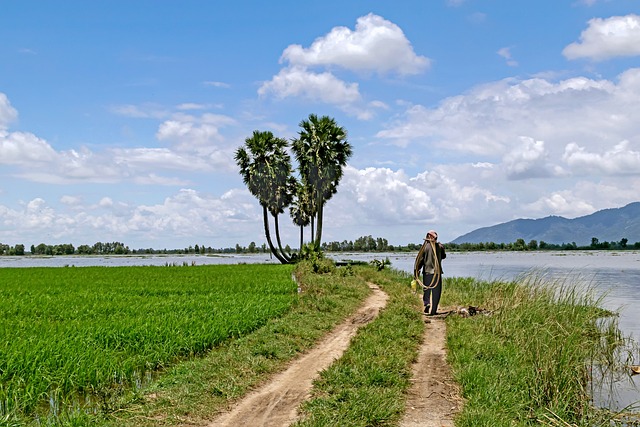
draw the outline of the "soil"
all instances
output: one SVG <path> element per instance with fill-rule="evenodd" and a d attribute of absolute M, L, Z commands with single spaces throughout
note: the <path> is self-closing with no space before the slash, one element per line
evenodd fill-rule
<path fill-rule="evenodd" d="M 454 427 L 454 415 L 460 410 L 462 402 L 458 388 L 452 378 L 450 368 L 446 361 L 446 325 L 444 319 L 445 315 L 437 314 L 437 315 L 425 317 L 426 325 L 423 342 L 420 349 L 418 359 L 413 367 L 412 380 L 412 386 L 409 391 L 405 414 L 401 422 L 400 427 Z"/>
<path fill-rule="evenodd" d="M 315 348 L 294 361 L 288 369 L 278 374 L 260 388 L 252 392 L 216 418 L 206 427 L 234 427 L 242 425 L 261 427 L 278 427 L 287 426 L 296 421 L 298 416 L 297 409 L 303 401 L 309 397 L 313 380 L 343 354 L 358 329 L 374 319 L 387 302 L 387 295 L 374 284 L 369 284 L 373 292 L 356 313 L 335 329 Z M 419 357 L 413 368 L 413 385 L 409 393 L 406 415 L 400 426 L 453 426 L 452 418 L 458 408 L 460 400 L 446 364 L 445 335 L 445 323 L 440 315 L 425 317 L 427 323 L 424 342 L 421 347 Z"/>

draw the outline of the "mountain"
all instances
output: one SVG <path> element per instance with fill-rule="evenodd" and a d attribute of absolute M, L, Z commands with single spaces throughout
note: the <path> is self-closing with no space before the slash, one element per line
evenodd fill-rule
<path fill-rule="evenodd" d="M 551 216 L 539 219 L 519 219 L 488 227 L 481 228 L 456 238 L 450 243 L 482 243 L 486 242 L 503 243 L 511 243 L 520 238 L 524 239 L 527 243 L 532 240 L 554 244 L 570 243 L 574 242 L 579 246 L 587 246 L 591 244 L 592 238 L 596 237 L 599 241 L 619 242 L 622 238 L 628 239 L 629 245 L 640 241 L 640 202 L 634 202 L 620 208 L 604 209 L 589 215 L 572 219 L 556 216 Z"/>

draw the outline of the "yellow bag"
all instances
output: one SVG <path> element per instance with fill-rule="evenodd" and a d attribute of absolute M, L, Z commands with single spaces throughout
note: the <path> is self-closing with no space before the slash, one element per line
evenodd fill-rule
<path fill-rule="evenodd" d="M 417 282 L 415 279 L 411 281 L 411 288 L 413 292 L 416 292 L 417 290 Z"/>

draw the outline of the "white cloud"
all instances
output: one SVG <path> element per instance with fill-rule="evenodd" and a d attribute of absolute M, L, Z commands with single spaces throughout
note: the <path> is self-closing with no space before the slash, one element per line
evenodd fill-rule
<path fill-rule="evenodd" d="M 563 159 L 572 169 L 575 175 L 580 175 L 600 174 L 607 175 L 640 175 L 640 151 L 631 150 L 629 141 L 625 140 L 601 154 L 588 151 L 584 148 L 575 143 L 568 144 L 565 148 Z"/>
<path fill-rule="evenodd" d="M 291 68 L 284 68 L 270 81 L 263 84 L 258 91 L 259 95 L 272 94 L 278 98 L 297 97 L 302 97 L 314 101 L 332 104 L 349 103 L 349 104 L 360 101 L 360 96 L 357 83 L 348 84 L 343 81 L 338 79 L 332 74 L 328 72 L 320 73 L 314 73 L 309 71 L 305 68 L 297 67 Z"/>
<path fill-rule="evenodd" d="M 509 79 L 477 87 L 462 95 L 444 99 L 435 109 L 413 104 L 386 129 L 376 134 L 380 138 L 401 146 L 413 142 L 441 152 L 455 151 L 475 157 L 479 161 L 503 159 L 505 168 L 515 177 L 529 175 L 548 176 L 562 173 L 562 159 L 566 145 L 576 141 L 587 150 L 595 150 L 604 145 L 612 146 L 626 139 L 631 146 L 640 143 L 640 111 L 637 107 L 637 100 L 640 95 L 640 69 L 630 69 L 619 76 L 618 81 L 596 80 L 578 77 L 555 82 L 539 78 L 520 81 Z"/>
<path fill-rule="evenodd" d="M 156 204 L 129 205 L 104 195 L 97 203 L 83 205 L 81 200 L 74 196 L 64 196 L 64 203 L 59 207 L 54 207 L 41 198 L 35 198 L 22 204 L 21 208 L 13 209 L 0 205 L 0 213 L 3 218 L 2 226 L 7 228 L 22 243 L 27 245 L 40 243 L 44 239 L 49 245 L 59 241 L 77 244 L 94 244 L 91 236 L 101 236 L 95 240 L 119 240 L 137 249 L 136 241 L 156 242 L 155 248 L 177 248 L 186 239 L 194 239 L 193 244 L 204 244 L 216 247 L 232 246 L 237 242 L 245 244 L 245 233 L 255 236 L 263 236 L 262 215 L 258 203 L 246 190 L 229 191 L 221 197 L 214 197 L 189 189 L 183 189 Z M 29 236 L 42 240 L 28 242 Z"/>
<path fill-rule="evenodd" d="M 30 133 L 20 132 L 15 132 L 9 133 L 0 129 L 0 164 L 10 165 L 31 166 L 36 166 L 56 161 L 58 155 L 46 141 Z"/>
<path fill-rule="evenodd" d="M 232 86 L 228 84 L 223 82 L 215 81 L 205 81 L 203 84 L 206 86 L 208 86 L 220 88 L 229 88 Z"/>
<path fill-rule="evenodd" d="M 373 113 L 364 107 L 360 107 L 362 101 L 357 83 L 347 83 L 337 78 L 331 72 L 314 73 L 303 67 L 288 67 L 282 69 L 272 80 L 263 84 L 258 90 L 258 94 L 262 96 L 271 95 L 279 99 L 289 98 L 289 97 L 306 99 L 310 101 L 334 105 L 346 112 L 364 119 L 369 119 Z"/>
<path fill-rule="evenodd" d="M 588 28 L 581 33 L 579 42 L 572 43 L 563 49 L 563 54 L 567 59 L 589 58 L 596 61 L 600 61 L 616 57 L 633 56 L 640 55 L 640 16 L 634 14 L 630 14 L 625 16 L 615 16 L 607 19 L 597 18 L 591 19 L 588 23 Z"/>
<path fill-rule="evenodd" d="M 9 124 L 17 119 L 18 115 L 17 111 L 12 107 L 7 96 L 4 93 L 0 92 L 0 132 L 8 127 Z"/>
<path fill-rule="evenodd" d="M 317 38 L 308 49 L 298 45 L 290 45 L 284 50 L 280 61 L 288 63 L 271 80 L 263 83 L 257 91 L 260 96 L 272 96 L 277 99 L 298 98 L 313 102 L 333 105 L 350 115 L 366 120 L 372 119 L 376 108 L 386 108 L 385 104 L 379 100 L 364 101 L 361 96 L 358 83 L 349 83 L 336 76 L 335 69 L 339 68 L 351 71 L 383 75 L 393 73 L 403 76 L 420 73 L 428 68 L 430 63 L 428 58 L 416 55 L 411 45 L 400 28 L 391 22 L 377 15 L 371 14 L 358 18 L 354 32 L 346 27 L 335 27 L 327 35 Z M 319 67 L 325 70 L 314 70 Z"/>
<path fill-rule="evenodd" d="M 162 171 L 182 172 L 186 173 L 220 171 L 229 172 L 234 167 L 233 156 L 234 144 L 228 144 L 219 131 L 221 127 L 235 125 L 236 121 L 228 116 L 206 113 L 198 117 L 179 113 L 171 115 L 175 118 L 160 124 L 156 137 L 161 141 L 171 143 L 172 148 L 113 148 L 100 152 L 94 152 L 85 147 L 59 152 L 45 140 L 27 132 L 11 132 L 0 126 L 0 164 L 18 167 L 14 175 L 26 180 L 52 184 L 61 184 L 77 182 L 114 183 L 126 180 L 140 184 L 167 185 L 184 185 L 189 182 L 181 177 L 163 176 Z M 17 117 L 17 112 L 13 109 L 4 95 L 0 93 L 0 119 L 6 124 Z M 127 111 L 136 117 L 150 117 L 151 112 L 133 107 Z"/>
<path fill-rule="evenodd" d="M 429 59 L 423 56 L 416 55 L 410 43 L 400 28 L 393 23 L 375 14 L 369 14 L 357 19 L 355 31 L 345 27 L 335 27 L 326 35 L 315 40 L 309 48 L 304 48 L 299 45 L 291 45 L 283 52 L 281 60 L 289 62 L 291 65 L 307 67 L 320 66 L 326 67 L 337 66 L 353 71 L 373 72 L 383 74 L 394 72 L 400 75 L 408 75 L 420 73 L 429 67 L 430 63 Z"/>
<path fill-rule="evenodd" d="M 114 106 L 110 107 L 110 111 L 115 114 L 133 118 L 145 118 L 162 119 L 171 115 L 171 112 L 167 109 L 157 104 L 145 103 L 147 104 L 136 105 L 130 104 Z"/>
<path fill-rule="evenodd" d="M 517 61 L 513 59 L 511 52 L 511 48 L 507 47 L 503 47 L 497 51 L 497 54 L 502 57 L 506 60 L 507 65 L 514 67 L 518 65 Z"/>
<path fill-rule="evenodd" d="M 573 194 L 572 190 L 564 190 L 542 197 L 534 202 L 526 205 L 525 209 L 529 210 L 533 216 L 540 214 L 548 216 L 547 212 L 554 212 L 552 214 L 567 217 L 574 217 L 586 215 L 594 212 L 596 208 L 582 198 Z"/>
<path fill-rule="evenodd" d="M 522 179 L 548 177 L 555 173 L 548 168 L 548 153 L 545 147 L 544 141 L 537 141 L 529 137 L 520 137 L 520 144 L 516 144 L 503 158 L 503 163 L 506 168 L 507 176 L 511 179 Z"/>

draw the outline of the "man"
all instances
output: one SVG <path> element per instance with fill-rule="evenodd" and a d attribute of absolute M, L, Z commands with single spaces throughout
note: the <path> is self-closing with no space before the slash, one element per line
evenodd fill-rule
<path fill-rule="evenodd" d="M 423 280 L 423 294 L 424 312 L 429 315 L 433 315 L 437 314 L 437 310 L 441 295 L 442 289 L 442 276 L 443 272 L 441 263 L 446 257 L 444 246 L 437 241 L 438 236 L 436 230 L 430 230 L 427 234 L 424 242 L 419 252 L 416 262 L 416 272 L 422 270 Z"/>

